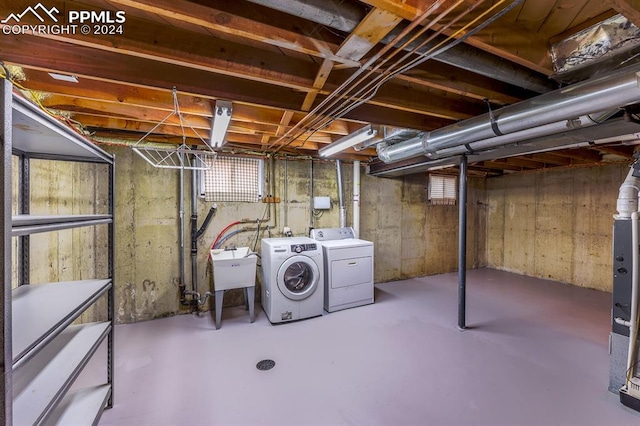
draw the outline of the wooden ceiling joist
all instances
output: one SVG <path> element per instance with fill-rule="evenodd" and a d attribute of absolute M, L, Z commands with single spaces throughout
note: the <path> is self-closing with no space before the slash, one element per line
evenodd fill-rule
<path fill-rule="evenodd" d="M 336 56 L 337 46 L 319 39 L 316 39 L 261 22 L 234 15 L 225 10 L 220 10 L 184 0 L 135 0 L 110 0 L 113 4 L 125 6 L 160 16 L 200 26 L 218 32 L 232 35 L 287 49 L 317 57 L 331 60 L 353 66 L 360 65 L 356 62 Z"/>

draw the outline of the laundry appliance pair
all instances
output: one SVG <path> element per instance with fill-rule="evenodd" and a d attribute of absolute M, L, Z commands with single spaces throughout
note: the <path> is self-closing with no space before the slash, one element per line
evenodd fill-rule
<path fill-rule="evenodd" d="M 262 267 L 263 271 L 262 292 L 262 304 L 270 323 L 287 322 L 322 315 L 324 309 L 328 312 L 370 304 L 374 302 L 373 271 L 373 243 L 355 238 L 354 228 L 325 228 L 312 230 L 311 237 L 267 238 L 262 240 Z"/>

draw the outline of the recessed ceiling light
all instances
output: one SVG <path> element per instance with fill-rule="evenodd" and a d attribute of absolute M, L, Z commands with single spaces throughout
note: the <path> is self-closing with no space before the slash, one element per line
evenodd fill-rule
<path fill-rule="evenodd" d="M 78 83 L 78 78 L 72 75 L 67 75 L 50 72 L 48 74 L 54 79 L 56 80 L 70 82 L 74 83 Z"/>

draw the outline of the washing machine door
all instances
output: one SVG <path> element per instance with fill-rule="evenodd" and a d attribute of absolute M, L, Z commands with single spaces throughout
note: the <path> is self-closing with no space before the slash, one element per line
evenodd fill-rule
<path fill-rule="evenodd" d="M 320 273 L 319 269 L 315 262 L 309 257 L 302 255 L 289 257 L 280 267 L 277 274 L 277 285 L 283 295 L 292 300 L 302 300 L 312 295 L 318 286 Z"/>

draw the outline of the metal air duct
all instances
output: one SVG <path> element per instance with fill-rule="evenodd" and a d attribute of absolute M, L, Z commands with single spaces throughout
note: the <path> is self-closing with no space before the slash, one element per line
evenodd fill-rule
<path fill-rule="evenodd" d="M 636 64 L 611 73 L 562 88 L 464 121 L 435 130 L 394 145 L 378 144 L 378 156 L 385 164 L 423 155 L 438 157 L 446 149 L 464 147 L 467 153 L 474 149 L 470 146 L 464 146 L 480 141 L 491 146 L 492 142 L 502 145 L 516 141 L 554 134 L 572 126 L 584 126 L 589 124 L 588 115 L 601 111 L 619 108 L 640 101 L 640 89 L 639 80 L 640 64 Z M 520 133 L 496 142 L 496 139 L 516 132 Z M 449 156 L 462 152 L 458 149 L 446 152 Z"/>

